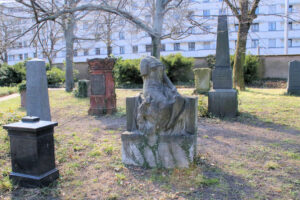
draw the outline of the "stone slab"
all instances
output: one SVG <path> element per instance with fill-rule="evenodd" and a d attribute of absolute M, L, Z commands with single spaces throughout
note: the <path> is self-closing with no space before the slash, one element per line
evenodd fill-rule
<path fill-rule="evenodd" d="M 288 86 L 287 90 L 289 94 L 298 95 L 300 95 L 300 61 L 293 61 L 289 62 L 289 73 L 288 82 Z"/>
<path fill-rule="evenodd" d="M 238 110 L 238 106 L 237 91 L 234 89 L 219 89 L 217 90 L 211 90 L 208 95 L 208 111 L 213 115 L 219 117 L 236 117 Z"/>
<path fill-rule="evenodd" d="M 213 89 L 232 89 L 232 69 L 228 68 L 215 68 L 212 73 L 213 87 Z"/>
<path fill-rule="evenodd" d="M 36 116 L 40 118 L 42 120 L 51 121 L 50 106 L 49 102 L 48 89 L 48 85 L 47 80 L 45 63 L 43 60 L 37 59 L 32 59 L 34 60 L 27 61 L 26 64 L 26 105 L 27 115 L 30 116 Z"/>
<path fill-rule="evenodd" d="M 211 69 L 209 68 L 199 68 L 192 70 L 194 71 L 195 81 L 195 88 L 196 88 L 195 92 L 198 93 L 207 93 L 210 89 L 211 73 Z"/>

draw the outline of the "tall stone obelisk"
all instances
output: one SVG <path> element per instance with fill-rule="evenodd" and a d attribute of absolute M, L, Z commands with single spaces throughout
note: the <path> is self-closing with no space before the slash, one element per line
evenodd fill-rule
<path fill-rule="evenodd" d="M 232 70 L 230 64 L 229 39 L 228 35 L 228 31 L 227 16 L 222 15 L 218 17 L 217 45 L 216 54 L 216 62 L 215 67 L 212 73 L 213 89 L 209 93 L 209 98 L 208 107 L 209 111 L 215 116 L 220 117 L 235 117 L 237 114 L 238 106 L 237 95 L 237 91 L 232 88 Z"/>

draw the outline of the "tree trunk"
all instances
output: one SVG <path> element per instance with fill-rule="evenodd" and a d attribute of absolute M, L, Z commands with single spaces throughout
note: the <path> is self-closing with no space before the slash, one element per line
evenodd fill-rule
<path fill-rule="evenodd" d="M 157 58 L 158 60 L 160 57 L 160 51 L 161 39 L 157 37 L 153 37 L 153 36 L 151 37 L 152 41 L 152 50 L 151 55 Z"/>
<path fill-rule="evenodd" d="M 244 69 L 243 67 L 245 59 L 246 51 L 246 49 L 247 37 L 250 26 L 248 23 L 240 23 L 239 27 L 238 36 L 236 47 L 234 62 L 233 71 L 233 84 L 234 88 L 244 91 L 245 90 L 244 75 Z"/>
<path fill-rule="evenodd" d="M 111 45 L 107 44 L 107 57 L 111 57 L 112 52 L 112 48 Z"/>
<path fill-rule="evenodd" d="M 71 19 L 69 19 L 67 23 L 66 28 L 64 31 L 64 33 L 66 44 L 66 73 L 65 77 L 66 81 L 66 89 L 65 87 L 66 92 L 70 92 L 72 91 L 74 86 L 73 69 L 73 55 L 74 37 L 74 32 L 73 34 L 74 28 L 74 21 Z"/>

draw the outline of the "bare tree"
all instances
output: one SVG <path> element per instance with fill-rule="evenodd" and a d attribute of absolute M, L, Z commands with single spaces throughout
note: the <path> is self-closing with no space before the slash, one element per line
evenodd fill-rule
<path fill-rule="evenodd" d="M 230 8 L 232 12 L 238 20 L 239 22 L 238 35 L 235 54 L 233 70 L 233 83 L 234 87 L 241 90 L 245 90 L 244 73 L 243 65 L 245 60 L 247 38 L 250 27 L 253 21 L 257 16 L 255 12 L 260 2 L 260 0 L 236 0 L 239 1 L 233 0 L 224 0 Z"/>
<path fill-rule="evenodd" d="M 161 40 L 163 36 L 163 30 L 164 18 L 167 13 L 175 9 L 180 7 L 184 2 L 190 2 L 187 0 L 150 0 L 151 4 L 152 2 L 153 21 L 151 26 L 141 18 L 136 16 L 132 13 L 126 10 L 127 9 L 118 8 L 114 6 L 110 6 L 106 1 L 102 1 L 99 3 L 89 3 L 80 5 L 75 7 L 69 6 L 64 7 L 62 10 L 56 10 L 50 11 L 44 8 L 44 6 L 33 0 L 28 1 L 24 0 L 15 0 L 27 7 L 31 8 L 36 17 L 37 22 L 37 26 L 38 26 L 49 20 L 55 20 L 60 17 L 64 15 L 71 15 L 77 12 L 82 11 L 102 11 L 111 13 L 122 17 L 139 27 L 145 31 L 149 34 L 152 40 L 152 55 L 158 58 L 160 57 L 160 52 Z"/>
<path fill-rule="evenodd" d="M 63 36 L 61 28 L 57 23 L 50 21 L 48 21 L 42 28 L 41 30 L 37 32 L 37 41 L 39 42 L 43 55 L 46 56 L 51 67 L 53 64 L 53 60 L 56 56 L 58 52 L 59 52 L 64 48 L 57 48 L 57 45 L 58 41 L 62 40 Z M 37 44 L 34 44 L 34 46 L 37 46 Z"/>

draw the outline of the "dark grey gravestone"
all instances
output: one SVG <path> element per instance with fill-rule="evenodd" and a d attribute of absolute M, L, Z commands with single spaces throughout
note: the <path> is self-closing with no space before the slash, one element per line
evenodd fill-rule
<path fill-rule="evenodd" d="M 293 61 L 289 62 L 289 69 L 288 86 L 288 93 L 294 95 L 300 95 L 300 61 Z"/>
<path fill-rule="evenodd" d="M 232 70 L 230 66 L 230 57 L 229 46 L 228 33 L 227 16 L 219 16 L 218 19 L 217 43 L 216 56 L 216 64 L 214 69 L 212 73 L 213 88 L 216 89 L 232 89 Z"/>
<path fill-rule="evenodd" d="M 216 64 L 214 69 L 212 73 L 213 89 L 209 93 L 208 111 L 213 115 L 219 117 L 236 117 L 238 110 L 237 91 L 234 89 L 232 89 L 232 70 L 230 65 L 230 61 L 229 42 L 228 33 L 227 16 L 219 16 L 218 19 L 217 47 L 216 52 Z"/>
<path fill-rule="evenodd" d="M 105 78 L 104 74 L 92 74 L 90 78 L 91 78 L 91 95 L 105 95 Z"/>
<path fill-rule="evenodd" d="M 54 141 L 53 135 L 54 131 L 54 126 L 59 125 L 55 122 L 47 121 L 42 121 L 37 117 L 24 117 L 22 121 L 3 126 L 3 128 L 7 130 L 10 138 L 10 145 L 12 169 L 10 176 L 14 184 L 17 184 L 24 187 L 36 187 L 47 186 L 52 182 L 59 177 L 59 173 L 55 166 Z"/>
<path fill-rule="evenodd" d="M 49 104 L 48 87 L 46 72 L 45 62 L 43 60 L 37 59 L 32 59 L 34 60 L 27 61 L 26 66 L 26 105 L 27 115 L 30 116 L 36 116 L 43 120 L 47 121 L 51 121 L 50 106 Z"/>
<path fill-rule="evenodd" d="M 234 89 L 220 89 L 216 90 L 212 90 L 208 93 L 209 97 L 208 108 L 209 112 L 213 114 L 214 116 L 223 117 L 235 117 L 237 114 L 238 110 L 237 91 Z"/>

